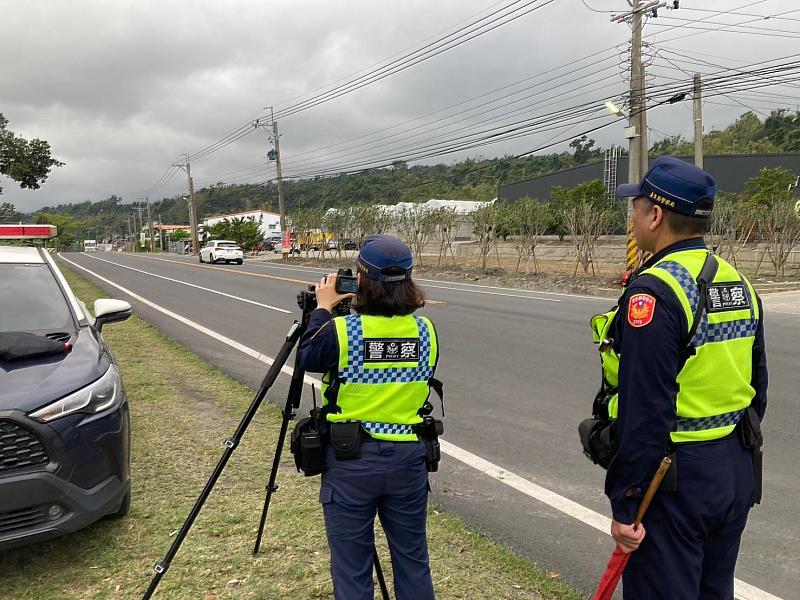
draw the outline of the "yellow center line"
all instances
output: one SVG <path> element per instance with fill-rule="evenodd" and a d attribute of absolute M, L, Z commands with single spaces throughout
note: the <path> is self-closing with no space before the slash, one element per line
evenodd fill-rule
<path fill-rule="evenodd" d="M 297 283 L 305 285 L 316 284 L 316 281 L 309 281 L 272 275 L 242 271 L 237 271 L 226 268 L 205 264 L 196 264 L 170 259 L 159 258 L 152 256 L 134 253 L 126 254 L 126 256 L 134 256 L 147 259 L 177 264 L 190 267 L 198 268 L 219 270 L 226 273 L 263 278 L 293 283 Z M 437 304 L 445 304 L 441 301 L 431 300 L 426 300 L 426 304 L 434 305 Z"/>

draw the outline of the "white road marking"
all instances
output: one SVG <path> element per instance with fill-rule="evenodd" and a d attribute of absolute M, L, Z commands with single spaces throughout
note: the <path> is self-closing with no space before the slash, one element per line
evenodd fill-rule
<path fill-rule="evenodd" d="M 441 451 L 445 454 L 510 487 L 610 536 L 611 519 L 530 481 L 444 440 L 440 440 Z M 271 366 L 275 360 L 265 355 L 156 304 L 72 261 L 59 254 L 60 258 L 156 310 L 264 363 Z M 783 600 L 778 597 L 735 578 L 735 597 L 739 600 Z M 308 385 L 321 386 L 321 381 L 306 375 L 303 381 Z M 291 376 L 293 372 L 292 368 L 284 366 L 281 371 Z"/>
<path fill-rule="evenodd" d="M 138 269 L 118 263 L 90 255 L 86 253 L 81 253 L 86 257 L 108 263 L 118 267 L 124 268 L 150 276 L 177 283 L 219 295 L 243 302 L 251 304 L 286 314 L 291 314 L 291 311 L 237 296 L 220 291 L 164 276 Z"/>
<path fill-rule="evenodd" d="M 544 298 L 519 294 L 511 294 L 498 292 L 494 292 L 482 290 L 465 290 L 458 288 L 428 284 L 423 286 L 426 288 L 433 288 L 464 292 L 474 294 L 481 294 L 511 297 L 550 302 L 562 302 L 563 300 L 551 298 Z"/>

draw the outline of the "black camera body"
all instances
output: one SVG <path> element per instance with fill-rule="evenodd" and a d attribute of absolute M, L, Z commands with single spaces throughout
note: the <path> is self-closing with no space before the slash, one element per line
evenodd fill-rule
<path fill-rule="evenodd" d="M 348 293 L 357 294 L 358 292 L 358 281 L 356 276 L 353 276 L 352 269 L 339 269 L 337 273 L 337 277 L 335 289 L 338 294 L 350 294 Z"/>
<path fill-rule="evenodd" d="M 352 273 L 352 269 L 339 269 L 337 273 L 337 279 L 335 289 L 338 294 L 346 294 L 351 293 L 356 294 L 358 291 L 358 284 L 357 279 Z M 297 297 L 298 306 L 300 307 L 304 314 L 308 314 L 317 308 L 316 285 L 309 284 L 308 289 L 300 292 Z M 349 299 L 339 303 L 333 310 L 334 316 L 345 316 L 349 314 L 351 302 Z"/>

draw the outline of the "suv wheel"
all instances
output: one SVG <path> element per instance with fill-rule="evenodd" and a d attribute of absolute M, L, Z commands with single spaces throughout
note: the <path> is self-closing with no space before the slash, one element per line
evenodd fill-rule
<path fill-rule="evenodd" d="M 118 508 L 113 512 L 108 515 L 108 518 L 113 518 L 111 519 L 120 518 L 126 516 L 130 512 L 131 502 L 131 492 L 130 489 L 122 499 Z"/>

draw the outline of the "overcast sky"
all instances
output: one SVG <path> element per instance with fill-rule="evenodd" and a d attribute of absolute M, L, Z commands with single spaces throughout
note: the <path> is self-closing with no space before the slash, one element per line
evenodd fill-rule
<path fill-rule="evenodd" d="M 266 116 L 265 107 L 285 108 L 335 83 L 508 5 L 512 0 L 406 0 L 400 3 L 377 0 L 230 0 L 196 1 L 149 0 L 45 1 L 0 0 L 0 108 L 17 134 L 49 140 L 55 157 L 65 162 L 38 191 L 20 190 L 17 184 L 3 177 L 3 200 L 24 211 L 61 203 L 98 201 L 116 193 L 129 203 L 154 188 L 170 165 L 187 152 L 195 153 L 254 118 Z M 424 161 L 430 163 L 521 153 L 561 139 L 566 142 L 541 152 L 566 149 L 570 137 L 607 122 L 612 125 L 591 134 L 601 145 L 624 144 L 622 119 L 602 115 L 600 99 L 612 97 L 625 87 L 619 62 L 630 36 L 629 26 L 610 22 L 610 14 L 591 11 L 625 11 L 624 0 L 554 0 L 542 8 L 420 64 L 330 102 L 279 120 L 286 176 L 342 167 L 381 156 L 405 157 L 410 149 L 445 134 L 453 136 L 489 120 L 489 127 L 544 115 L 568 106 L 598 104 L 594 120 L 564 121 L 564 116 L 554 117 L 549 131 Z M 649 19 L 645 30 L 653 64 L 650 86 L 687 81 L 695 69 L 710 74 L 731 67 L 796 55 L 800 33 L 800 7 L 792 0 L 682 0 L 679 11 L 660 10 L 658 19 Z M 191 164 L 197 188 L 209 182 L 260 182 L 274 177 L 274 166 L 267 167 L 265 154 L 271 145 L 264 132 L 260 131 Z M 705 130 L 724 127 L 749 106 L 765 113 L 771 108 L 798 106 L 800 88 L 783 86 L 708 98 L 704 108 Z M 675 134 L 692 135 L 691 101 L 652 109 L 648 116 L 652 139 Z M 474 98 L 528 78 L 528 82 L 370 137 L 361 137 Z M 150 195 L 151 200 L 185 192 L 186 176 L 181 172 Z M 783 17 L 757 21 L 757 17 L 696 11 L 691 8 Z M 470 109 L 468 121 L 430 121 Z M 747 21 L 746 29 L 698 30 Z M 581 58 L 582 62 L 545 74 Z M 675 19 L 703 20 L 694 24 Z"/>

